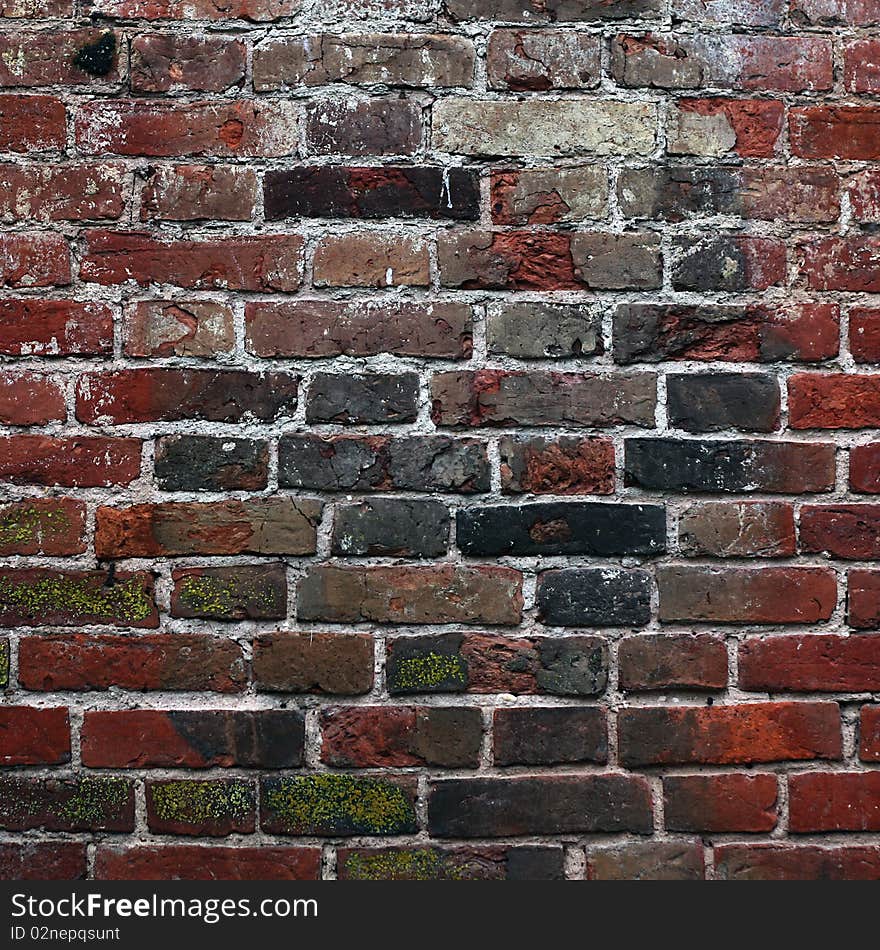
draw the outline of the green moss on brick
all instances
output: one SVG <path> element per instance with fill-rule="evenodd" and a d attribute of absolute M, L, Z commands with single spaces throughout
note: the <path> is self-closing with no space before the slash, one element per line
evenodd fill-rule
<path fill-rule="evenodd" d="M 243 820 L 249 816 L 254 806 L 253 794 L 249 786 L 243 782 L 175 781 L 152 786 L 151 794 L 156 816 L 163 821 L 197 823 L 228 819 Z"/>
<path fill-rule="evenodd" d="M 119 778 L 103 778 L 99 779 L 83 779 L 78 782 L 73 793 L 60 809 L 60 814 L 71 823 L 84 826 L 99 825 L 106 820 L 117 817 L 128 805 L 130 794 L 130 787 L 127 780 Z"/>
<path fill-rule="evenodd" d="M 275 595 L 271 589 L 248 583 L 240 583 L 232 579 L 222 579 L 205 575 L 192 575 L 185 578 L 180 586 L 179 597 L 181 605 L 194 614 L 202 616 L 228 616 L 244 605 L 264 610 L 271 610 L 275 605 Z"/>
<path fill-rule="evenodd" d="M 0 516 L 0 546 L 32 544 L 43 532 L 56 534 L 66 531 L 70 525 L 69 519 L 63 510 L 49 510 L 30 507 L 10 506 Z"/>
<path fill-rule="evenodd" d="M 465 661 L 459 655 L 445 655 L 432 652 L 423 655 L 402 658 L 397 664 L 390 687 L 397 690 L 414 690 L 434 688 L 444 684 L 465 686 L 467 682 L 467 669 Z"/>
<path fill-rule="evenodd" d="M 360 880 L 416 880 L 463 879 L 467 877 L 466 868 L 449 862 L 434 849 L 416 849 L 410 850 L 390 851 L 372 854 L 352 853 L 347 857 L 346 870 L 350 878 Z"/>
<path fill-rule="evenodd" d="M 332 833 L 392 834 L 416 831 L 416 821 L 413 803 L 405 790 L 390 782 L 378 779 L 329 774 L 321 774 L 301 778 L 279 779 L 268 787 L 266 794 L 266 804 L 274 820 L 287 829 L 296 833 Z"/>
<path fill-rule="evenodd" d="M 71 618 L 92 617 L 125 623 L 138 623 L 149 617 L 152 611 L 152 603 L 139 578 L 131 578 L 98 588 L 91 579 L 58 575 L 18 581 L 12 576 L 0 576 L 0 610 L 14 611 L 31 618 L 49 614 L 61 614 Z"/>
<path fill-rule="evenodd" d="M 9 644 L 7 640 L 2 640 L 0 643 L 0 689 L 4 689 L 8 687 L 9 683 L 10 663 L 10 657 Z"/>

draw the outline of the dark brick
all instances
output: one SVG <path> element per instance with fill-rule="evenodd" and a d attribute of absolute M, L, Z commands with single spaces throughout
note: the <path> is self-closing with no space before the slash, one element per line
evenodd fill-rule
<path fill-rule="evenodd" d="M 135 795 L 133 782 L 120 778 L 89 777 L 73 779 L 12 776 L 0 779 L 0 828 L 16 831 L 41 828 L 48 831 L 75 832 L 80 831 L 133 832 L 135 820 Z"/>
<path fill-rule="evenodd" d="M 172 577 L 174 586 L 171 601 L 171 616 L 220 620 L 246 620 L 284 619 L 287 614 L 287 586 L 285 566 L 281 564 L 257 564 L 214 568 L 202 567 L 173 570 Z"/>
<path fill-rule="evenodd" d="M 554 847 L 522 847 L 485 846 L 461 848 L 414 847 L 410 848 L 354 849 L 342 848 L 337 850 L 338 878 L 344 880 L 564 880 L 563 849 Z"/>
<path fill-rule="evenodd" d="M 274 847 L 263 844 L 259 847 L 208 847 L 192 845 L 139 845 L 118 849 L 100 843 L 96 851 L 94 875 L 96 880 L 170 881 L 175 880 L 237 881 L 248 880 L 258 881 L 277 880 L 289 881 L 319 880 L 321 873 L 321 849 L 314 847 Z"/>
<path fill-rule="evenodd" d="M 260 635 L 254 640 L 252 666 L 255 685 L 259 691 L 276 692 L 358 695 L 368 692 L 373 684 L 374 649 L 372 636 L 368 634 L 318 633 L 295 633 L 280 632 Z"/>
<path fill-rule="evenodd" d="M 704 879 L 704 859 L 702 843 L 693 841 L 653 841 L 644 843 L 628 843 L 611 847 L 592 847 L 587 849 L 586 860 L 586 877 L 592 881 L 695 881 Z"/>
<path fill-rule="evenodd" d="M 670 831 L 714 833 L 741 832 L 771 832 L 777 824 L 777 777 L 772 774 L 731 774 L 666 776 L 663 781 L 665 826 Z"/>
<path fill-rule="evenodd" d="M 880 848 L 863 845 L 824 847 L 812 845 L 806 846 L 792 846 L 781 844 L 731 844 L 715 847 L 715 877 L 719 880 L 811 881 L 824 880 L 880 880 Z"/>
<path fill-rule="evenodd" d="M 145 788 L 148 827 L 152 833 L 203 836 L 224 836 L 234 833 L 252 833 L 255 828 L 255 798 L 253 786 L 248 782 L 236 780 L 172 780 L 168 781 L 147 781 Z"/>
<path fill-rule="evenodd" d="M 781 396 L 778 382 L 775 376 L 751 373 L 718 373 L 703 375 L 667 375 L 667 411 L 670 425 L 692 432 L 703 432 L 736 429 L 744 431 L 770 432 L 778 429 L 781 412 Z"/>
<path fill-rule="evenodd" d="M 417 374 L 340 374 L 318 373 L 311 380 L 306 408 L 306 419 L 308 423 L 364 424 L 379 424 L 413 422 L 417 416 L 419 392 L 419 380 Z"/>
<path fill-rule="evenodd" d="M 493 355 L 505 355 L 521 359 L 562 359 L 586 357 L 603 353 L 603 346 L 600 316 L 593 310 L 581 305 L 564 305 L 530 302 L 526 303 L 508 303 L 490 306 L 487 326 L 488 352 Z"/>
<path fill-rule="evenodd" d="M 316 102 L 307 106 L 306 135 L 308 147 L 312 153 L 321 155 L 338 153 L 351 156 L 408 155 L 415 153 L 421 144 L 422 134 L 421 107 L 416 103 L 400 99 L 343 100 Z"/>
<path fill-rule="evenodd" d="M 679 542 L 682 553 L 691 556 L 730 557 L 760 557 L 769 558 L 794 556 L 796 549 L 794 509 L 792 505 L 780 502 L 760 502 L 709 502 L 691 505 L 683 509 L 679 516 Z"/>
<path fill-rule="evenodd" d="M 392 498 L 378 498 L 355 505 L 337 507 L 334 519 L 330 553 L 341 556 L 377 556 L 431 558 L 445 555 L 449 547 L 450 516 L 446 505 L 435 501 Z"/>
<path fill-rule="evenodd" d="M 740 292 L 751 290 L 765 290 L 774 285 L 784 282 L 786 274 L 786 249 L 784 243 L 773 239 L 737 236 L 729 236 L 699 239 L 687 236 L 673 237 L 673 247 L 677 253 L 672 270 L 672 283 L 675 290 Z"/>
<path fill-rule="evenodd" d="M 643 626 L 650 622 L 651 575 L 645 571 L 608 568 L 570 568 L 542 572 L 538 577 L 536 600 L 540 622 L 547 625 L 580 627 Z"/>
<path fill-rule="evenodd" d="M 25 841 L 0 844 L 0 880 L 9 881 L 37 880 L 39 881 L 84 879 L 87 874 L 87 847 L 84 841 Z"/>
<path fill-rule="evenodd" d="M 159 438 L 155 446 L 154 472 L 158 488 L 167 491 L 222 491 L 237 490 L 254 491 L 266 488 L 268 476 L 268 444 L 264 441 L 226 437 L 178 435 Z"/>
<path fill-rule="evenodd" d="M 605 711 L 597 707 L 559 707 L 555 708 L 520 708 L 496 709 L 494 713 L 494 735 L 493 756 L 495 765 L 545 765 L 586 762 L 604 764 L 607 760 L 608 752 Z"/>

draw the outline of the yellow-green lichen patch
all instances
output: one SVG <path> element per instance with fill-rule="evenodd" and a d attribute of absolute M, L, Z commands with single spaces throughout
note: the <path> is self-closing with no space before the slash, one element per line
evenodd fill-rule
<path fill-rule="evenodd" d="M 102 585 L 100 577 L 30 572 L 23 572 L 19 575 L 11 573 L 0 576 L 0 614 L 12 614 L 25 620 L 45 621 L 54 619 L 58 623 L 86 621 L 135 624 L 147 620 L 153 612 L 153 603 L 140 578 L 132 577 Z"/>
<path fill-rule="evenodd" d="M 200 617 L 212 617 L 223 618 L 232 617 L 261 616 L 278 608 L 276 592 L 269 586 L 256 581 L 204 575 L 188 575 L 180 584 L 178 598 L 179 604 L 188 615 Z"/>
<path fill-rule="evenodd" d="M 39 546 L 44 535 L 61 535 L 70 528 L 70 520 L 61 508 L 49 509 L 17 504 L 0 509 L 0 548 L 14 548 L 28 546 Z"/>
<path fill-rule="evenodd" d="M 201 824 L 215 822 L 244 822 L 252 815 L 254 808 L 254 797 L 250 786 L 246 782 L 173 781 L 153 784 L 150 789 L 150 796 L 154 813 L 159 820 L 167 822 Z"/>
<path fill-rule="evenodd" d="M 100 779 L 83 779 L 77 782 L 72 793 L 60 808 L 60 815 L 73 826 L 89 827 L 98 826 L 122 816 L 129 806 L 131 799 L 131 786 L 127 780 L 119 778 L 102 778 Z"/>
<path fill-rule="evenodd" d="M 389 781 L 345 775 L 320 774 L 306 777 L 275 779 L 266 781 L 264 802 L 271 828 L 297 834 L 397 834 L 414 832 L 417 827 L 412 797 L 405 789 Z"/>
<path fill-rule="evenodd" d="M 353 852 L 347 856 L 345 868 L 347 877 L 358 880 L 458 880 L 467 878 L 466 868 L 448 860 L 434 849 L 414 849 L 412 850 L 391 850 L 373 853 Z"/>
<path fill-rule="evenodd" d="M 9 644 L 7 640 L 2 640 L 0 643 L 0 689 L 4 689 L 8 687 L 9 682 L 10 660 Z"/>
<path fill-rule="evenodd" d="M 467 669 L 465 661 L 459 656 L 430 652 L 425 654 L 401 658 L 394 666 L 393 673 L 389 671 L 389 687 L 396 691 L 416 691 L 444 686 L 448 688 L 465 687 L 467 682 Z"/>

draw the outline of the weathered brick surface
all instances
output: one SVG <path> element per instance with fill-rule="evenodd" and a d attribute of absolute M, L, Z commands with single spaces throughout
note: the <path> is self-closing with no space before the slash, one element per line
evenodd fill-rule
<path fill-rule="evenodd" d="M 880 103 L 879 0 L 0 0 L 0 788 L 0 879 L 515 880 L 880 879 L 880 568 Z"/>

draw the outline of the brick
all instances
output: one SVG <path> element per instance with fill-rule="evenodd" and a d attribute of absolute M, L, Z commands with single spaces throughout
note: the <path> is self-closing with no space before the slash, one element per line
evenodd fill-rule
<path fill-rule="evenodd" d="M 336 768 L 408 767 L 422 765 L 433 765 L 448 768 L 474 768 L 478 766 L 482 732 L 482 716 L 478 708 L 457 708 L 357 706 L 353 707 L 326 707 L 321 711 L 322 762 Z"/>
<path fill-rule="evenodd" d="M 74 126 L 77 146 L 82 153 L 101 155 L 111 154 L 153 157 L 215 156 L 222 157 L 268 158 L 296 155 L 298 146 L 298 126 L 300 107 L 294 102 L 272 102 L 240 100 L 228 102 L 196 102 L 159 105 L 152 101 L 101 99 L 83 104 L 76 112 Z"/>
<path fill-rule="evenodd" d="M 0 627 L 29 626 L 75 626 L 90 624 L 124 627 L 155 628 L 159 624 L 157 608 L 153 598 L 153 575 L 148 573 L 108 572 L 101 570 L 58 570 L 32 567 L 28 568 L 7 568 L 0 573 Z"/>
<path fill-rule="evenodd" d="M 609 196 L 608 175 L 604 167 L 597 165 L 582 165 L 577 167 L 493 170 L 490 175 L 490 207 L 493 224 L 520 226 L 577 222 L 604 217 L 607 213 Z"/>
<path fill-rule="evenodd" d="M 493 760 L 495 765 L 548 765 L 568 763 L 606 763 L 607 759 L 607 731 L 604 711 L 596 707 L 577 708 L 573 707 L 537 708 L 495 709 L 493 723 Z"/>
<path fill-rule="evenodd" d="M 654 150 L 657 122 L 656 107 L 650 103 L 583 99 L 503 101 L 444 98 L 433 107 L 433 145 L 440 151 L 465 155 L 516 156 L 528 151 L 538 155 L 576 155 L 588 153 L 605 154 L 648 155 Z"/>
<path fill-rule="evenodd" d="M 145 790 L 148 827 L 152 833 L 219 837 L 235 833 L 252 833 L 256 823 L 256 801 L 253 787 L 250 783 L 236 780 L 173 780 L 169 781 L 146 781 Z"/>
<path fill-rule="evenodd" d="M 164 491 L 195 491 L 258 490 L 267 487 L 269 457 L 268 444 L 263 441 L 225 437 L 180 435 L 162 437 L 155 442 L 154 469 L 157 485 Z"/>
<path fill-rule="evenodd" d="M 519 624 L 522 609 L 521 576 L 519 572 L 503 567 L 460 567 L 444 564 L 427 567 L 353 567 L 313 566 L 299 583 L 297 616 L 301 620 L 329 621 L 338 623 L 373 622 L 397 624 L 446 623 L 514 625 Z"/>
<path fill-rule="evenodd" d="M 0 86 L 38 87 L 60 85 L 72 86 L 102 84 L 118 85 L 125 67 L 120 68 L 119 46 L 124 46 L 121 35 L 102 29 L 50 30 L 25 33 L 6 32 L 0 41 Z"/>
<path fill-rule="evenodd" d="M 261 825 L 264 831 L 274 834 L 347 836 L 352 835 L 368 835 L 375 836 L 409 834 L 416 832 L 415 781 L 409 776 L 358 777 L 342 774 L 315 773 L 301 777 L 269 777 L 261 780 Z"/>
<path fill-rule="evenodd" d="M 135 281 L 143 287 L 153 283 L 169 283 L 185 288 L 266 291 L 294 291 L 300 287 L 303 239 L 296 235 L 273 234 L 198 240 L 163 241 L 143 232 L 87 231 L 85 254 L 81 261 L 80 276 L 83 281 L 109 285 Z"/>
<path fill-rule="evenodd" d="M 560 305 L 536 303 L 506 303 L 489 307 L 487 327 L 488 351 L 490 355 L 506 355 L 520 359 L 551 359 L 580 358 L 602 353 L 603 348 L 602 330 L 599 315 L 594 311 L 578 305 Z"/>
<path fill-rule="evenodd" d="M 280 632 L 260 635 L 254 640 L 252 666 L 255 685 L 259 691 L 278 692 L 356 695 L 368 692 L 373 685 L 373 642 L 370 634 L 312 633 L 299 634 Z"/>
<path fill-rule="evenodd" d="M 0 766 L 29 765 L 56 765 L 69 762 L 71 754 L 70 729 L 68 710 L 64 707 L 35 708 L 27 706 L 0 705 Z"/>
<path fill-rule="evenodd" d="M 602 0 L 527 0 L 491 0 L 480 2 L 473 0 L 447 0 L 448 13 L 456 20 L 484 19 L 533 23 L 554 22 L 597 22 L 642 17 L 651 18 L 661 16 L 665 8 L 660 0 L 626 0 L 610 4 Z"/>
<path fill-rule="evenodd" d="M 304 721 L 301 713 L 291 710 L 179 710 L 166 712 L 151 710 L 86 711 L 82 730 L 82 762 L 88 768 L 189 768 L 230 767 L 278 769 L 299 766 L 302 761 L 304 737 Z"/>
<path fill-rule="evenodd" d="M 254 170 L 237 166 L 209 165 L 156 166 L 141 194 L 140 220 L 187 221 L 209 220 L 250 221 L 255 214 L 258 188 L 257 176 Z"/>
<path fill-rule="evenodd" d="M 803 846 L 790 846 L 782 844 L 732 844 L 715 847 L 715 875 L 717 880 L 880 880 L 880 849 L 868 846 L 846 846 L 822 847 L 813 845 Z"/>
<path fill-rule="evenodd" d="M 760 502 L 710 502 L 690 505 L 680 513 L 678 525 L 679 542 L 682 553 L 691 556 L 726 557 L 790 557 L 796 554 L 794 510 L 791 505 L 779 502 Z"/>
<path fill-rule="evenodd" d="M 615 485 L 615 454 L 612 440 L 600 437 L 550 437 L 516 438 L 504 436 L 499 443 L 500 450 L 502 491 L 507 494 L 531 493 L 560 495 L 613 494 Z"/>
<path fill-rule="evenodd" d="M 331 235 L 321 238 L 315 249 L 313 268 L 315 286 L 378 288 L 400 286 L 427 286 L 430 282 L 430 267 L 428 245 L 419 238 L 403 237 L 396 234 L 351 234 Z"/>
<path fill-rule="evenodd" d="M 52 167 L 11 165 L 7 164 L 0 165 L 0 217 L 7 221 L 71 221 L 113 219 L 119 218 L 125 210 L 127 185 L 125 168 L 117 164 L 79 163 Z"/>
<path fill-rule="evenodd" d="M 625 439 L 624 484 L 654 490 L 668 490 L 686 492 L 744 492 L 761 491 L 786 494 L 829 491 L 835 484 L 835 446 L 831 443 L 805 443 L 762 441 L 696 440 L 678 440 L 662 438 Z"/>
<path fill-rule="evenodd" d="M 342 848 L 337 851 L 337 875 L 341 880 L 564 880 L 563 853 L 560 848 L 523 846 L 519 847 L 484 847 L 447 848 L 427 847 L 410 848 L 356 849 Z"/>
<path fill-rule="evenodd" d="M 0 439 L 0 477 L 13 484 L 61 485 L 67 487 L 92 487 L 128 484 L 139 476 L 141 457 L 141 443 L 138 439 L 91 437 L 62 438 L 37 435 L 17 435 Z"/>
<path fill-rule="evenodd" d="M 876 0 L 794 0 L 792 7 L 792 16 L 795 24 L 814 24 L 818 25 L 845 24 L 856 26 L 869 26 L 880 22 L 880 11 L 877 7 Z"/>
<path fill-rule="evenodd" d="M 376 373 L 370 374 L 340 374 L 318 373 L 311 379 L 306 406 L 306 421 L 310 423 L 373 424 L 414 422 L 418 412 L 419 378 L 413 372 L 397 375 Z"/>
<path fill-rule="evenodd" d="M 666 546 L 666 514 L 663 506 L 568 502 L 500 505 L 458 509 L 456 517 L 456 543 L 465 556 L 538 555 L 587 555 L 603 557 L 635 555 L 651 556 L 662 553 Z"/>
<path fill-rule="evenodd" d="M 237 565 L 233 567 L 176 569 L 172 571 L 173 589 L 171 599 L 171 616 L 220 620 L 252 620 L 285 619 L 287 612 L 287 584 L 284 564 Z"/>
<path fill-rule="evenodd" d="M 435 425 L 456 428 L 490 426 L 611 426 L 623 424 L 653 425 L 656 396 L 656 379 L 653 374 L 611 375 L 546 372 L 514 372 L 499 370 L 436 373 L 431 380 L 432 416 Z"/>
<path fill-rule="evenodd" d="M 706 86 L 744 90 L 798 92 L 830 89 L 833 83 L 833 58 L 831 40 L 822 37 L 762 36 L 729 35 L 715 33 L 689 34 L 620 35 L 612 43 L 611 71 L 616 81 L 626 87 L 655 87 L 663 89 L 691 89 Z"/>
<path fill-rule="evenodd" d="M 469 358 L 472 352 L 472 310 L 468 305 L 454 302 L 429 303 L 388 301 L 367 299 L 356 303 L 320 300 L 266 301 L 247 302 L 245 310 L 246 346 L 249 352 L 262 357 L 292 357 L 315 358 L 344 355 L 365 356 L 389 353 L 394 355 L 457 359 Z"/>
<path fill-rule="evenodd" d="M 674 18 L 704 24 L 726 24 L 740 26 L 779 26 L 786 13 L 787 3 L 782 0 L 708 0 L 673 0 L 672 13 Z"/>
<path fill-rule="evenodd" d="M 859 750 L 859 758 L 863 761 L 871 762 L 880 760 L 880 707 L 866 705 L 861 708 L 859 733 L 860 737 Z"/>
<path fill-rule="evenodd" d="M 880 773 L 841 772 L 826 774 L 814 772 L 796 774 L 789 777 L 790 815 L 790 830 L 796 832 L 877 831 L 880 827 Z"/>
<path fill-rule="evenodd" d="M 268 497 L 201 503 L 174 502 L 136 505 L 123 508 L 99 507 L 96 514 L 95 550 L 99 558 L 211 555 L 267 554 L 298 556 L 315 553 L 317 523 L 320 519 L 322 504 L 314 499 L 292 499 L 288 497 Z"/>
<path fill-rule="evenodd" d="M 72 0 L 4 0 L 0 6 L 0 14 L 5 18 L 66 17 L 73 15 L 73 5 Z"/>
<path fill-rule="evenodd" d="M 9 686 L 11 659 L 10 646 L 10 642 L 8 638 L 4 637 L 0 639 L 0 688 L 6 690 Z"/>
<path fill-rule="evenodd" d="M 849 194 L 852 214 L 857 221 L 868 223 L 880 223 L 880 171 L 873 168 L 868 168 L 860 172 L 855 173 L 849 181 Z"/>
<path fill-rule="evenodd" d="M 819 105 L 792 109 L 789 116 L 789 129 L 792 151 L 795 155 L 805 158 L 825 159 L 834 158 L 856 160 L 875 160 L 880 158 L 880 146 L 877 135 L 880 124 L 880 109 L 870 105 L 856 106 Z"/>
<path fill-rule="evenodd" d="M 783 243 L 775 239 L 728 235 L 720 237 L 700 238 L 682 236 L 673 238 L 675 256 L 672 272 L 672 283 L 675 290 L 737 292 L 751 290 L 765 290 L 774 285 L 784 283 L 786 276 L 786 249 Z"/>
<path fill-rule="evenodd" d="M 73 779 L 17 777 L 10 776 L 0 779 L 0 828 L 16 831 L 41 828 L 47 831 L 74 832 L 79 831 L 133 832 L 135 820 L 135 799 L 133 783 L 127 779 L 90 777 Z"/>
<path fill-rule="evenodd" d="M 40 426 L 57 421 L 64 422 L 68 416 L 63 391 L 57 378 L 31 373 L 0 373 L 0 424 L 13 426 Z"/>
<path fill-rule="evenodd" d="M 313 847 L 275 847 L 262 844 L 258 847 L 209 847 L 193 845 L 139 845 L 123 848 L 115 848 L 102 843 L 96 850 L 94 874 L 95 880 L 264 880 L 319 880 L 321 871 L 321 849 Z"/>
<path fill-rule="evenodd" d="M 303 217 L 378 219 L 394 217 L 469 220 L 479 219 L 479 172 L 470 169 L 427 166 L 342 167 L 338 166 L 313 166 L 266 172 L 264 178 L 264 206 L 267 220 Z"/>
<path fill-rule="evenodd" d="M 799 534 L 802 552 L 824 552 L 838 558 L 863 560 L 876 558 L 880 549 L 880 505 L 837 505 L 833 506 L 805 506 L 801 509 Z"/>
<path fill-rule="evenodd" d="M 680 621 L 693 622 L 762 624 L 813 623 L 829 619 L 836 606 L 837 596 L 836 578 L 832 571 L 821 568 L 804 567 L 730 568 L 723 570 L 702 567 L 660 566 L 657 572 L 657 581 L 660 592 L 660 618 L 662 622 Z"/>
<path fill-rule="evenodd" d="M 99 302 L 82 302 L 70 300 L 46 300 L 27 297 L 23 298 L 6 298 L 0 302 L 0 353 L 9 356 L 31 356 L 46 357 L 88 355 L 104 355 L 112 352 L 113 336 L 113 320 L 111 307 Z"/>
<path fill-rule="evenodd" d="M 500 635 L 471 633 L 413 637 L 398 637 L 388 641 L 386 675 L 388 690 L 391 695 L 467 692 L 482 694 L 503 693 L 572 696 L 595 696 L 604 692 L 608 679 L 608 648 L 604 640 L 589 636 L 559 636 L 515 639 Z"/>
<path fill-rule="evenodd" d="M 719 157 L 733 154 L 743 158 L 770 158 L 776 154 L 784 122 L 784 104 L 775 100 L 712 98 L 689 99 L 685 98 L 671 102 L 667 131 L 667 150 L 670 155 L 695 155 L 709 157 Z"/>
<path fill-rule="evenodd" d="M 241 371 L 157 369 L 139 369 L 82 375 L 77 382 L 76 416 L 81 422 L 117 425 L 135 422 L 172 421 L 183 419 L 198 419 L 217 422 L 240 422 L 256 419 L 265 421 L 292 415 L 296 406 L 299 377 L 281 373 L 252 373 Z"/>
<path fill-rule="evenodd" d="M 789 426 L 794 429 L 854 429 L 875 427 L 880 419 L 880 375 L 817 374 L 797 374 L 789 378 Z"/>
<path fill-rule="evenodd" d="M 168 635 L 156 634 L 140 637 L 123 637 L 116 634 L 102 635 L 28 636 L 20 639 L 18 679 L 23 688 L 38 691 L 91 691 L 112 689 L 234 693 L 243 690 L 246 681 L 245 664 L 240 646 L 235 642 L 207 636 L 176 633 Z"/>
<path fill-rule="evenodd" d="M 878 67 L 878 54 L 880 54 L 880 43 L 871 39 L 848 42 L 844 47 L 844 83 L 849 92 L 875 94 L 880 91 L 880 67 Z"/>
<path fill-rule="evenodd" d="M 689 881 L 704 880 L 704 859 L 702 845 L 698 842 L 684 841 L 652 842 L 629 843 L 612 847 L 588 848 L 586 856 L 586 877 L 592 881 L 631 881 L 635 880 L 672 881 Z"/>
<path fill-rule="evenodd" d="M 176 35 L 172 33 L 148 33 L 133 37 L 131 44 L 130 77 L 132 92 L 151 93 L 188 90 L 203 92 L 222 92 L 233 87 L 240 87 L 244 80 L 246 63 L 246 44 L 239 40 L 223 37 Z"/>
<path fill-rule="evenodd" d="M 342 33 L 286 37 L 258 44 L 254 53 L 254 89 L 263 92 L 305 86 L 321 86 L 339 82 L 350 84 L 437 88 L 472 86 L 474 81 L 475 55 L 471 41 L 461 36 L 415 33 L 406 35 L 381 33 L 369 34 Z"/>
<path fill-rule="evenodd" d="M 0 287 L 29 288 L 67 285 L 71 282 L 70 251 L 67 242 L 61 235 L 45 232 L 28 233 L 7 233 L 0 236 Z"/>
<path fill-rule="evenodd" d="M 441 557 L 447 553 L 449 544 L 450 516 L 446 505 L 438 501 L 383 498 L 377 498 L 355 505 L 337 506 L 335 513 L 331 538 L 331 553 L 338 556 L 361 556 L 431 558 Z"/>
<path fill-rule="evenodd" d="M 487 52 L 488 83 L 491 88 L 525 92 L 536 92 L 557 89 L 583 89 L 598 86 L 601 73 L 601 38 L 596 35 L 559 30 L 513 30 L 497 29 L 490 34 Z"/>
<path fill-rule="evenodd" d="M 647 572 L 639 570 L 622 570 L 604 568 L 569 568 L 545 571 L 539 574 L 536 598 L 539 621 L 545 625 L 579 627 L 606 627 L 645 626 L 650 620 L 651 577 Z"/>
<path fill-rule="evenodd" d="M 841 758 L 841 732 L 839 708 L 835 703 L 804 703 L 753 703 L 735 706 L 693 707 L 648 707 L 625 709 L 618 714 L 618 733 L 621 762 L 627 767 L 675 764 L 736 764 Z"/>
<path fill-rule="evenodd" d="M 873 293 L 880 292 L 880 239 L 871 235 L 857 235 L 848 237 L 830 237 L 801 245 L 798 249 L 798 262 L 799 272 L 809 288 L 816 290 L 840 290 Z"/>
<path fill-rule="evenodd" d="M 309 104 L 306 114 L 306 140 L 309 153 L 316 155 L 340 154 L 350 156 L 413 155 L 420 149 L 423 133 L 421 109 L 416 103 L 402 99 L 336 99 Z"/>
<path fill-rule="evenodd" d="M 235 344 L 232 308 L 214 301 L 162 301 L 140 301 L 130 305 L 126 312 L 124 349 L 128 356 L 145 357 L 177 356 L 203 358 L 231 353 Z"/>
<path fill-rule="evenodd" d="M 776 635 L 768 637 L 751 637 L 741 642 L 739 649 L 739 682 L 742 689 L 765 692 L 854 692 L 875 690 L 880 680 L 877 663 L 880 656 L 880 638 L 871 635 L 851 636 L 812 633 L 807 635 Z"/>
<path fill-rule="evenodd" d="M 87 855 L 85 842 L 47 840 L 49 841 L 38 841 L 16 842 L 0 845 L 0 880 L 70 880 L 85 879 L 87 872 Z"/>
<path fill-rule="evenodd" d="M 85 528 L 86 512 L 84 503 L 70 498 L 48 498 L 30 497 L 0 505 L 0 556 L 20 555 L 31 556 L 37 555 L 60 556 L 80 554 L 86 550 Z"/>
<path fill-rule="evenodd" d="M 873 308 L 852 308 L 849 315 L 849 348 L 855 362 L 860 363 L 873 363 L 880 362 L 880 310 Z"/>
<path fill-rule="evenodd" d="M 64 102 L 52 96 L 41 95 L 35 96 L 6 94 L 0 96 L 0 149 L 17 152 L 42 151 L 65 148 L 67 120 Z"/>
<path fill-rule="evenodd" d="M 770 832 L 777 824 L 777 777 L 772 774 L 750 774 L 730 773 L 721 775 L 684 775 L 663 777 L 663 787 L 665 823 L 667 831 L 714 833 L 739 832 Z"/>
<path fill-rule="evenodd" d="M 677 689 L 718 690 L 726 688 L 728 681 L 728 659 L 724 640 L 708 634 L 665 634 L 625 637 L 620 643 L 618 656 L 619 668 L 619 681 L 621 689 L 634 692 Z"/>
<path fill-rule="evenodd" d="M 428 825 L 430 833 L 437 837 L 484 837 L 629 831 L 644 834 L 650 833 L 652 824 L 649 786 L 644 778 L 614 774 L 592 774 L 580 776 L 562 776 L 450 779 L 431 783 L 428 799 Z"/>
<path fill-rule="evenodd" d="M 89 6 L 99 13 L 107 16 L 131 19 L 162 20 L 179 20 L 202 19 L 224 21 L 230 19 L 242 19 L 258 23 L 271 22 L 284 17 L 289 17 L 300 10 L 300 0 L 236 0 L 221 7 L 210 0 L 136 0 L 89 0 Z"/>
<path fill-rule="evenodd" d="M 880 572 L 861 570 L 849 570 L 848 575 L 848 612 L 847 621 L 850 626 L 860 629 L 880 629 Z"/>
<path fill-rule="evenodd" d="M 394 438 L 383 436 L 352 437 L 348 436 L 325 437 L 303 434 L 282 436 L 279 442 L 279 483 L 281 487 L 310 488 L 325 491 L 435 491 L 470 494 L 488 491 L 490 486 L 488 457 L 485 443 L 470 439 L 454 439 L 448 436 L 418 436 Z"/>
<path fill-rule="evenodd" d="M 776 376 L 754 373 L 714 373 L 708 374 L 667 375 L 667 414 L 670 425 L 691 432 L 704 432 L 734 429 L 742 431 L 771 432 L 779 428 L 781 413 L 781 394 Z"/>

